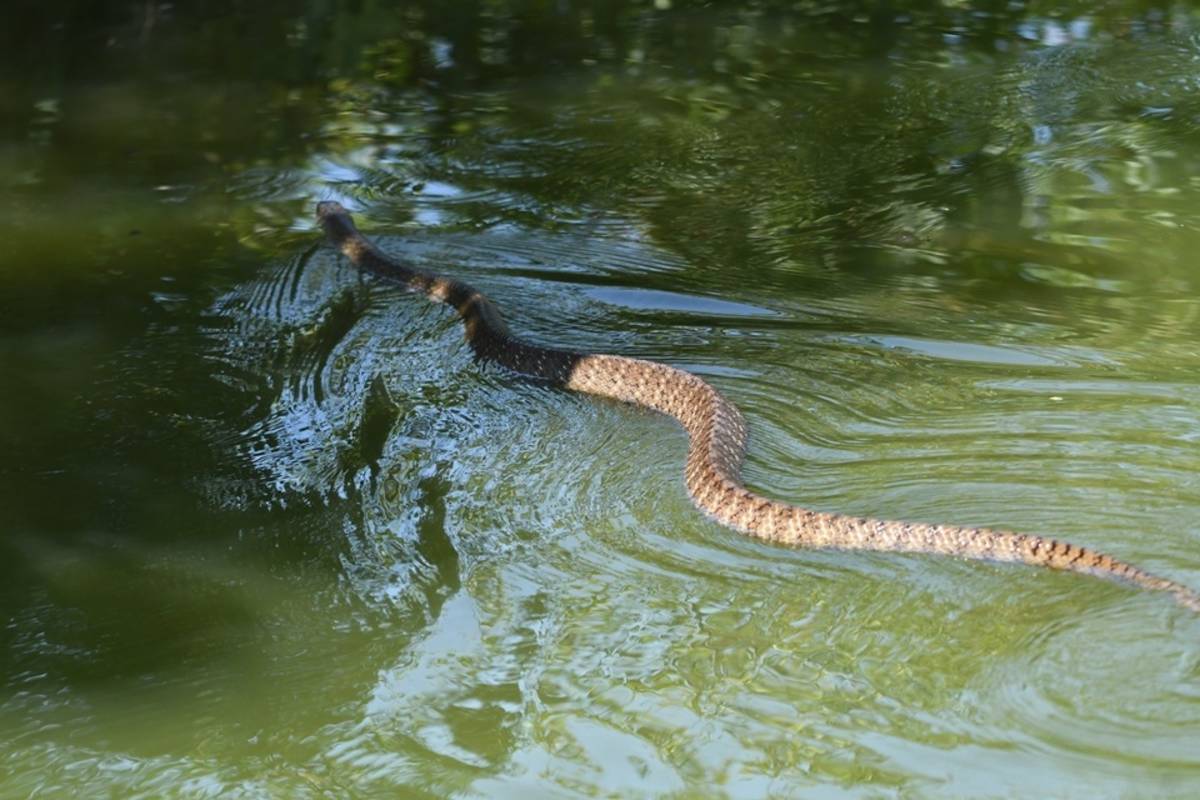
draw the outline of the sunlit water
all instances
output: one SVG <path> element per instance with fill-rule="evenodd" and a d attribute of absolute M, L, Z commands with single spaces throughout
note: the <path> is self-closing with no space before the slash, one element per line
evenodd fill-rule
<path fill-rule="evenodd" d="M 0 265 L 0 500 L 5 508 L 0 793 L 3 797 L 1193 796 L 1200 791 L 1200 620 L 1159 597 L 1079 576 L 929 557 L 780 550 L 740 537 L 699 515 L 682 488 L 683 432 L 662 416 L 541 387 L 474 359 L 451 312 L 357 272 L 322 242 L 311 218 L 316 199 L 340 199 L 385 250 L 482 287 L 521 334 L 541 343 L 657 359 L 697 372 L 739 404 L 752 429 L 746 481 L 767 495 L 844 513 L 998 526 L 1063 536 L 1200 589 L 1200 22 L 1187 7 L 878 10 L 877 4 L 730 11 L 637 7 L 387 12 L 348 8 L 293 17 L 268 5 L 239 17 L 117 2 L 83 21 L 51 5 L 13 17 L 28 39 L 9 47 L 0 149 L 6 184 Z"/>

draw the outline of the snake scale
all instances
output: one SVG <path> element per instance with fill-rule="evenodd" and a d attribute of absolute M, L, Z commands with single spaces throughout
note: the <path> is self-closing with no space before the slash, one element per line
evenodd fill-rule
<path fill-rule="evenodd" d="M 1187 587 L 1106 555 L 1068 542 L 1032 535 L 990 529 L 875 519 L 815 511 L 761 496 L 745 488 L 739 477 L 746 446 L 746 427 L 740 412 L 713 387 L 691 373 L 655 362 L 622 356 L 585 353 L 542 347 L 512 336 L 492 301 L 462 281 L 419 270 L 384 254 L 358 231 L 348 211 L 337 202 L 325 201 L 317 204 L 317 219 L 331 241 L 360 269 L 400 283 L 410 290 L 454 307 L 463 321 L 468 342 L 478 358 L 494 362 L 514 372 L 564 388 L 646 407 L 675 418 L 689 435 L 685 474 L 686 486 L 694 505 L 716 520 L 736 530 L 765 541 L 794 547 L 927 553 L 1005 562 L 1014 562 L 1098 576 L 1169 594 L 1181 605 L 1200 614 L 1200 595 Z"/>

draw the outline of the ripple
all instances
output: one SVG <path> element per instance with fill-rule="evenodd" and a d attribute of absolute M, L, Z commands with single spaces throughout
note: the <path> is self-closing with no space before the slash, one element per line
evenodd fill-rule
<path fill-rule="evenodd" d="M 243 171 L 233 176 L 228 184 L 228 191 L 244 200 L 258 202 L 302 199 L 310 196 L 313 186 L 313 177 L 308 171 L 271 167 L 254 167 Z"/>
<path fill-rule="evenodd" d="M 872 344 L 888 348 L 897 348 L 932 358 L 942 360 L 1020 366 L 1059 366 L 1073 363 L 1062 358 L 1049 357 L 1045 348 L 1022 347 L 985 345 L 976 343 L 932 340 L 906 336 L 883 335 L 879 336 L 850 336 L 845 339 L 853 343 Z"/>
<path fill-rule="evenodd" d="M 997 663 L 972 684 L 972 691 L 989 710 L 989 723 L 1028 732 L 1044 752 L 1069 751 L 1105 770 L 1108 763 L 1137 761 L 1142 764 L 1184 773 L 1200 765 L 1200 753 L 1193 744 L 1200 739 L 1200 698 L 1190 686 L 1200 672 L 1200 651 L 1193 643 L 1199 629 L 1193 620 L 1182 620 L 1182 630 L 1166 623 L 1164 611 L 1158 611 L 1159 623 L 1146 619 L 1149 603 L 1144 600 L 1089 609 L 1086 619 L 1041 628 L 1016 656 Z M 1130 675 L 1143 675 L 1143 680 L 1129 680 Z"/>
<path fill-rule="evenodd" d="M 627 281 L 631 275 L 680 272 L 688 266 L 684 261 L 668 252 L 640 242 L 592 236 L 582 236 L 568 231 L 552 236 L 518 232 L 481 235 L 440 237 L 435 240 L 408 241 L 403 244 L 412 248 L 411 252 L 433 261 L 451 256 L 451 263 L 466 258 L 466 266 L 486 266 L 533 277 L 562 275 L 579 276 L 618 276 Z"/>
<path fill-rule="evenodd" d="M 584 442 L 590 420 L 611 408 L 540 390 L 490 367 L 473 364 L 456 319 L 444 309 L 383 284 L 365 284 L 325 249 L 289 261 L 260 279 L 234 289 L 215 304 L 208 323 L 214 373 L 232 387 L 240 385 L 232 378 L 269 365 L 271 375 L 246 425 L 221 444 L 240 452 L 264 477 L 263 501 L 285 503 L 288 496 L 360 497 L 378 524 L 412 541 L 418 521 L 405 511 L 421 500 L 413 490 L 432 469 L 450 481 L 452 510 L 449 534 L 463 553 L 477 550 L 474 542 L 487 540 L 493 555 L 521 530 L 551 530 L 561 526 L 558 509 L 593 515 L 594 470 L 609 441 Z M 524 281 L 523 293 L 530 308 L 550 311 L 545 326 L 558 327 L 573 313 L 571 304 L 537 302 L 537 295 L 572 297 L 561 285 Z M 445 244 L 385 241 L 420 263 L 447 260 Z M 513 495 L 512 487 L 525 484 L 540 487 L 534 500 Z M 477 529 L 457 542 L 459 525 L 493 529 L 486 537 Z M 477 251 L 459 273 L 469 275 L 480 257 Z M 511 520 L 495 519 L 498 508 L 517 516 Z M 580 292 L 574 302 L 596 304 Z M 726 315 L 732 310 L 718 303 L 714 309 Z M 663 435 L 678 437 L 669 424 Z M 679 464 L 668 464 L 674 478 Z"/>
<path fill-rule="evenodd" d="M 599 301 L 634 310 L 679 311 L 705 316 L 722 317 L 764 317 L 775 316 L 771 310 L 746 303 L 740 303 L 712 298 L 689 295 L 677 292 L 613 287 L 588 289 L 586 295 Z"/>

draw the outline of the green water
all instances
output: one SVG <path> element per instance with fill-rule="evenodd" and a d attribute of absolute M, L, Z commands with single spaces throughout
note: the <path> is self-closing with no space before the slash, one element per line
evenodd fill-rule
<path fill-rule="evenodd" d="M 862 797 L 1194 797 L 1200 794 L 1200 620 L 1161 598 L 1088 578 L 931 557 L 788 551 L 756 543 L 704 520 L 682 487 L 683 434 L 665 418 L 529 384 L 473 359 L 451 314 L 356 273 L 321 242 L 311 218 L 316 200 L 339 199 L 384 248 L 481 286 L 521 332 L 542 343 L 655 358 L 701 373 L 744 409 L 752 433 L 746 480 L 762 493 L 827 510 L 1059 534 L 1200 589 L 1200 11 L 1168 2 L 481 3 L 286 2 L 178 4 L 49 1 L 5 7 L 0 36 L 0 797 Z"/>

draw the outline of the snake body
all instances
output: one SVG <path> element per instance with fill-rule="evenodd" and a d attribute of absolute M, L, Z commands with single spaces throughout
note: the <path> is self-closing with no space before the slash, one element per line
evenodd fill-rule
<path fill-rule="evenodd" d="M 1171 595 L 1181 605 L 1200 614 L 1200 595 L 1185 586 L 1099 552 L 1061 540 L 992 529 L 874 519 L 817 511 L 763 497 L 747 489 L 739 478 L 746 445 L 746 427 L 740 412 L 712 386 L 689 372 L 647 360 L 542 347 L 512 336 L 492 301 L 464 282 L 420 270 L 384 254 L 358 231 L 349 213 L 338 202 L 324 201 L 317 205 L 317 218 L 330 240 L 360 269 L 406 285 L 407 289 L 454 307 L 464 323 L 467 340 L 477 357 L 555 386 L 646 407 L 675 418 L 689 435 L 685 474 L 686 486 L 694 505 L 720 523 L 761 540 L 794 547 L 926 553 L 1025 564 L 1092 575 Z"/>

